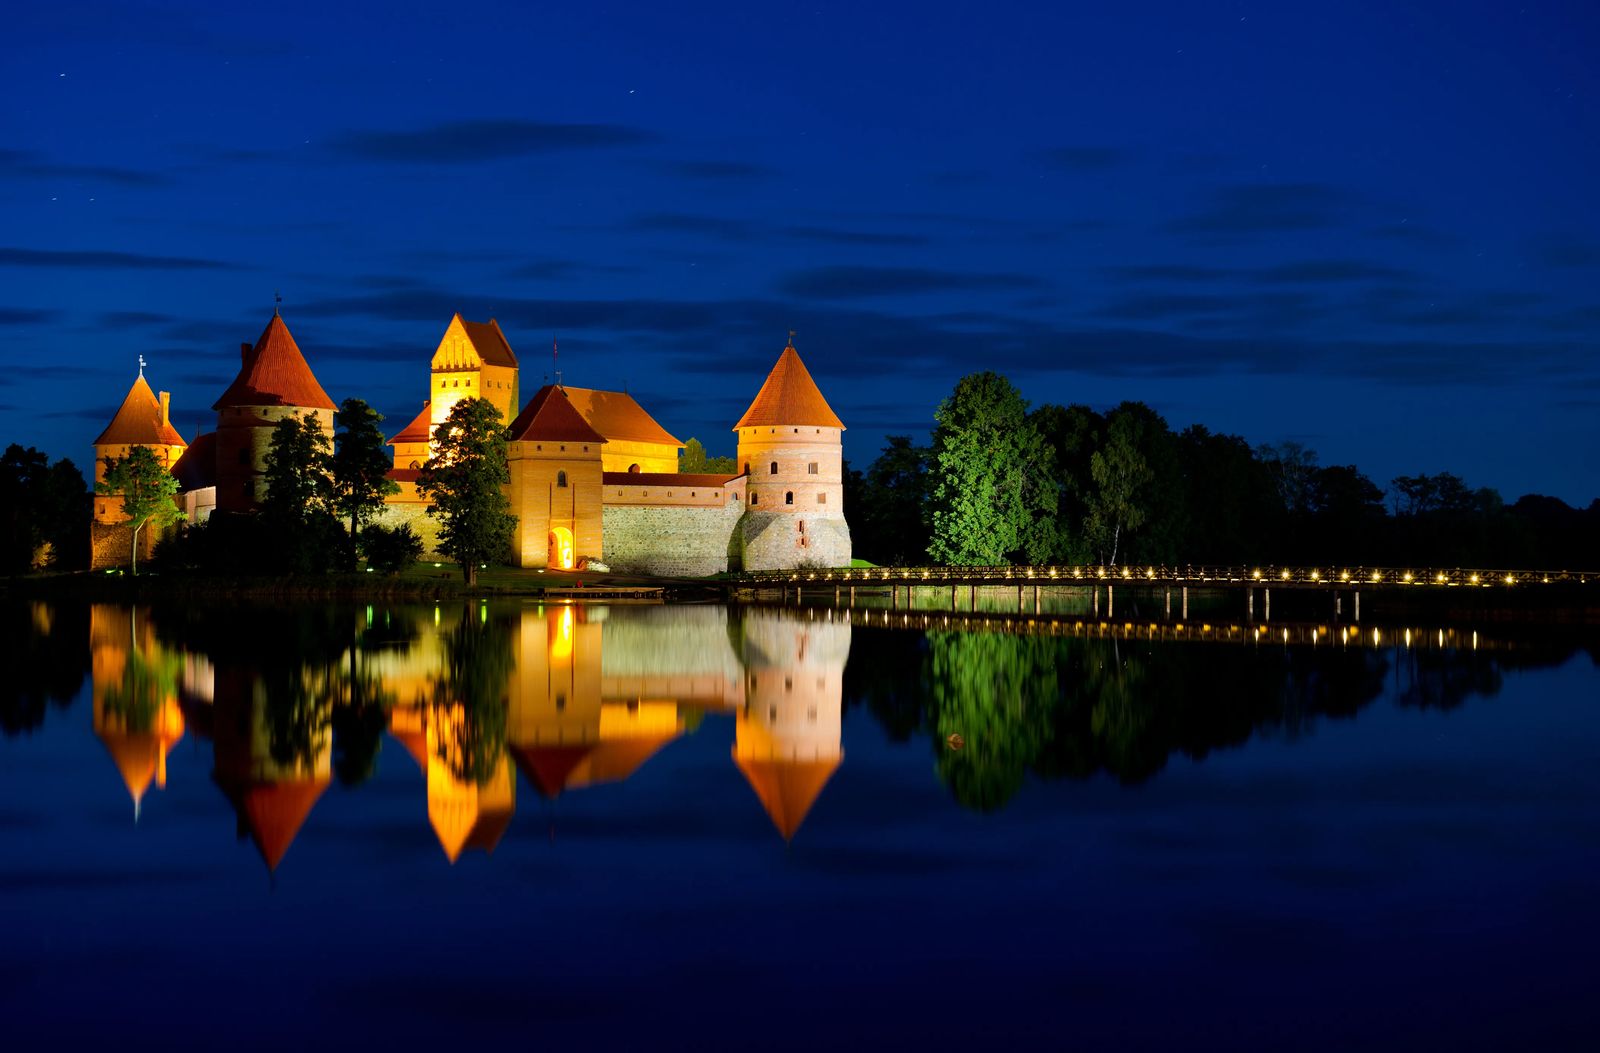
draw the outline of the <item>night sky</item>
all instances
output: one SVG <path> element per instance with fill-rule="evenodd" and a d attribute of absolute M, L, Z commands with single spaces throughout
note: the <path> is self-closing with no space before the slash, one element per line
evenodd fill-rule
<path fill-rule="evenodd" d="M 521 361 L 525 397 L 543 381 L 554 336 L 568 384 L 629 389 L 671 432 L 731 455 L 731 428 L 794 328 L 797 348 L 847 426 L 845 457 L 865 468 L 890 432 L 926 436 L 935 406 L 964 372 L 1002 370 L 1033 403 L 1148 401 L 1177 428 L 1196 422 L 1261 443 L 1294 439 L 1385 484 L 1398 473 L 1451 471 L 1513 499 L 1531 490 L 1586 504 L 1600 493 L 1600 6 L 1579 3 L 1274 3 L 416 4 L 8 3 L 0 65 L 0 436 L 90 465 L 91 448 L 146 355 L 151 385 L 173 391 L 175 424 L 192 441 L 282 292 L 284 316 L 331 397 L 364 396 L 401 428 L 426 398 L 428 361 L 452 313 L 499 319 Z"/>

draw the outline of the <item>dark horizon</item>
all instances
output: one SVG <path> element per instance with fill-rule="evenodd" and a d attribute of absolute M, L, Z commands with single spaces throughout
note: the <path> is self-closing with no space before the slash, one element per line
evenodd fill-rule
<path fill-rule="evenodd" d="M 266 25 L 253 14 L 191 6 L 33 5 L 13 13 L 1 182 L 1 437 L 90 467 L 93 441 L 147 357 L 150 384 L 173 393 L 173 419 L 187 440 L 215 426 L 210 408 L 283 294 L 283 314 L 329 395 L 370 400 L 398 432 L 426 397 L 427 362 L 452 313 L 499 320 L 520 359 L 525 396 L 547 375 L 554 337 L 567 383 L 629 390 L 673 434 L 731 454 L 731 429 L 794 328 L 797 348 L 846 426 L 845 458 L 864 469 L 891 433 L 925 439 L 935 407 L 965 372 L 1005 372 L 1033 404 L 1146 402 L 1178 429 L 1194 422 L 1259 444 L 1298 440 L 1329 464 L 1353 464 L 1382 486 L 1395 476 L 1450 471 L 1507 499 L 1543 492 L 1584 508 L 1600 494 L 1593 451 L 1600 447 L 1600 208 L 1588 184 L 1600 161 L 1595 125 L 1597 18 L 1583 5 L 1431 4 L 1401 11 L 1370 4 L 1323 12 L 1161 3 L 1120 11 L 838 6 L 782 14 L 711 4 L 690 12 L 624 4 L 612 11 L 461 7 L 447 25 L 404 10 L 286 3 Z"/>

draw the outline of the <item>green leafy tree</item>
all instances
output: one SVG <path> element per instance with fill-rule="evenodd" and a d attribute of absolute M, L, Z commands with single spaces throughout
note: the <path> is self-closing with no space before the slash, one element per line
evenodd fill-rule
<path fill-rule="evenodd" d="M 424 546 L 421 539 L 408 524 L 403 523 L 391 529 L 378 525 L 369 526 L 363 531 L 361 543 L 370 567 L 376 571 L 392 576 L 397 575 L 413 564 L 422 554 Z"/>
<path fill-rule="evenodd" d="M 493 777 L 506 748 L 510 685 L 516 670 L 511 624 L 497 614 L 492 616 L 484 603 L 475 610 L 467 604 L 456 627 L 443 639 L 444 660 L 437 676 L 431 681 L 431 723 L 440 730 L 437 752 L 453 776 L 463 782 L 483 786 Z"/>
<path fill-rule="evenodd" d="M 704 445 L 696 438 L 691 437 L 685 444 L 683 451 L 679 456 L 679 471 L 684 473 L 699 474 L 732 474 L 738 471 L 735 458 L 727 456 L 715 457 L 709 455 Z"/>
<path fill-rule="evenodd" d="M 1139 529 L 1145 523 L 1146 513 L 1142 499 L 1144 490 L 1154 474 L 1135 444 L 1126 418 L 1116 418 L 1111 423 L 1104 446 L 1090 457 L 1090 470 L 1094 488 L 1088 504 L 1089 510 L 1084 522 L 1084 532 L 1091 548 L 1105 563 L 1115 566 L 1123 534 Z"/>
<path fill-rule="evenodd" d="M 878 562 L 899 565 L 911 564 L 923 558 L 928 550 L 929 536 L 926 509 L 930 452 L 927 448 L 914 446 L 908 436 L 886 436 L 886 446 L 861 479 L 859 501 L 846 496 L 857 551 Z"/>
<path fill-rule="evenodd" d="M 342 525 L 337 520 L 333 504 L 334 492 L 328 438 L 315 414 L 309 413 L 277 422 L 273 432 L 265 462 L 266 491 L 261 511 L 279 567 L 299 571 L 326 571 L 330 565 L 352 559 Z"/>
<path fill-rule="evenodd" d="M 381 512 L 385 497 L 399 492 L 399 486 L 387 477 L 391 464 L 384 436 L 379 426 L 384 418 L 362 399 L 348 398 L 342 402 L 334 417 L 335 428 L 334 451 L 330 462 L 331 480 L 331 507 L 335 514 L 348 522 L 352 543 L 361 536 L 363 526 Z"/>
<path fill-rule="evenodd" d="M 929 475 L 930 535 L 928 555 L 937 562 L 960 565 L 998 565 L 1021 557 L 1033 563 L 1047 558 L 1055 544 L 1055 503 L 1052 452 L 1028 416 L 1028 405 L 1008 379 L 988 371 L 961 378 L 951 396 L 938 407 Z"/>
<path fill-rule="evenodd" d="M 509 479 L 506 451 L 507 440 L 498 409 L 485 399 L 471 398 L 458 401 L 435 433 L 436 453 L 424 463 L 416 483 L 418 492 L 433 502 L 427 513 L 441 521 L 440 550 L 460 562 L 467 585 L 476 585 L 478 564 L 499 558 L 509 549 L 516 522 L 503 488 Z"/>
<path fill-rule="evenodd" d="M 106 460 L 104 481 L 96 484 L 96 492 L 104 496 L 120 496 L 123 501 L 123 512 L 132 531 L 131 572 L 137 575 L 137 555 L 140 530 L 149 525 L 159 528 L 186 517 L 173 500 L 178 488 L 178 481 L 147 447 L 137 446 L 121 458 L 111 457 Z"/>
<path fill-rule="evenodd" d="M 1046 403 L 1033 411 L 1029 417 L 1052 449 L 1055 467 L 1055 519 L 1057 524 L 1056 545 L 1051 558 L 1058 561 L 1077 563 L 1090 560 L 1089 550 L 1080 527 L 1088 512 L 1088 501 L 1093 488 L 1089 459 L 1104 441 L 1105 419 L 1088 407 L 1080 404 L 1063 407 Z"/>

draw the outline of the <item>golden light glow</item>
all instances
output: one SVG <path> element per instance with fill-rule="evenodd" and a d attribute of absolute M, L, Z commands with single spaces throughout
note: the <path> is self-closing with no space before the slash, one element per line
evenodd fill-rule
<path fill-rule="evenodd" d="M 1290 572 L 1288 569 L 1284 569 L 1280 575 L 1282 580 L 1288 580 L 1290 577 Z"/>
<path fill-rule="evenodd" d="M 1261 579 L 1263 573 L 1258 569 L 1253 571 L 1252 577 L 1257 580 Z"/>

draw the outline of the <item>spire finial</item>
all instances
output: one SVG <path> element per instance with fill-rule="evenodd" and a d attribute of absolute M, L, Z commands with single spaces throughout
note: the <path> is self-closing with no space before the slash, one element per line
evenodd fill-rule
<path fill-rule="evenodd" d="M 138 357 L 139 371 L 139 377 L 143 379 L 143 373 L 146 363 L 145 358 L 141 353 Z"/>
<path fill-rule="evenodd" d="M 788 346 L 791 350 L 794 346 L 794 339 L 797 334 L 795 330 L 791 329 L 788 332 Z"/>
<path fill-rule="evenodd" d="M 555 384 L 558 388 L 562 386 L 562 380 L 558 357 L 558 339 L 553 335 L 552 340 L 552 353 L 553 371 L 555 379 Z"/>
<path fill-rule="evenodd" d="M 275 289 L 275 297 L 274 317 L 281 317 L 281 305 L 282 301 L 281 292 Z"/>

